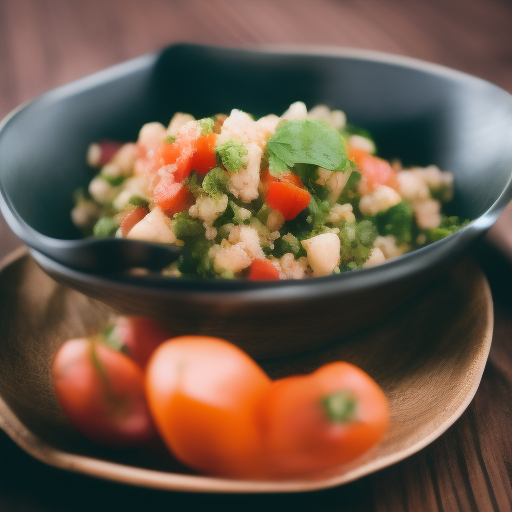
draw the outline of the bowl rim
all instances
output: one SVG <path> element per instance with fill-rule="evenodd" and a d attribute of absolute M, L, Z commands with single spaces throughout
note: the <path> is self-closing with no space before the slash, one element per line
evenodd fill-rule
<path fill-rule="evenodd" d="M 488 209 L 457 232 L 437 242 L 404 254 L 375 267 L 302 280 L 289 280 L 252 282 L 244 280 L 184 278 L 95 274 L 74 269 L 55 260 L 44 251 L 44 246 L 59 249 L 79 248 L 91 237 L 80 239 L 59 239 L 47 236 L 34 229 L 21 217 L 12 204 L 4 188 L 0 168 L 0 209 L 13 232 L 28 245 L 33 256 L 40 265 L 50 267 L 56 272 L 78 280 L 101 286 L 115 286 L 120 289 L 130 290 L 135 287 L 167 295 L 174 292 L 181 294 L 185 292 L 223 296 L 227 293 L 265 300 L 270 289 L 274 299 L 285 299 L 303 293 L 309 297 L 336 295 L 342 291 L 347 293 L 396 282 L 397 278 L 407 278 L 422 270 L 433 267 L 445 259 L 445 251 L 440 250 L 444 246 L 451 246 L 453 252 L 460 252 L 493 224 L 512 196 L 512 171 L 505 187 Z M 498 86 L 486 80 L 449 67 L 411 57 L 373 50 L 345 47 L 293 44 L 234 47 L 181 43 L 177 43 L 109 67 L 53 89 L 32 100 L 23 103 L 11 111 L 0 123 L 0 135 L 21 112 L 34 103 L 65 98 L 107 82 L 153 66 L 164 52 L 179 48 L 192 48 L 277 55 L 302 55 L 323 56 L 393 65 L 449 78 L 453 80 L 479 84 L 494 88 L 512 99 L 512 95 Z M 428 265 L 423 264 L 428 258 Z"/>

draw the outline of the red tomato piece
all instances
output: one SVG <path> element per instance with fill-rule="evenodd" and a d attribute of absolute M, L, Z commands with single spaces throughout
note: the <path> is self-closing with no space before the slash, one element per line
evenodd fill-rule
<path fill-rule="evenodd" d="M 270 183 L 266 199 L 267 204 L 272 208 L 281 212 L 286 220 L 290 220 L 294 218 L 309 205 L 311 198 L 310 193 L 306 190 L 286 181 L 274 181 Z"/>
<path fill-rule="evenodd" d="M 242 350 L 225 340 L 203 336 L 184 336 L 169 340 L 158 347 L 148 364 L 146 374 L 146 388 L 149 406 L 158 429 L 166 445 L 177 458 L 192 468 L 212 474 L 239 477 L 252 477 L 261 473 L 261 433 L 257 420 L 257 405 L 270 386 L 271 381 L 259 366 Z"/>
<path fill-rule="evenodd" d="M 122 146 L 123 144 L 119 142 L 108 140 L 103 140 L 97 143 L 100 149 L 100 156 L 98 162 L 98 166 L 102 167 L 111 161 L 114 156 L 117 152 Z"/>
<path fill-rule="evenodd" d="M 280 174 L 278 178 L 271 175 L 268 168 L 265 169 L 260 172 L 260 181 L 264 195 L 268 194 L 268 189 L 271 183 L 278 181 L 282 181 L 290 183 L 300 188 L 304 189 L 304 185 L 300 177 L 290 171 Z"/>
<path fill-rule="evenodd" d="M 123 219 L 120 225 L 122 236 L 125 238 L 133 227 L 145 217 L 148 213 L 146 209 L 142 207 L 138 207 L 128 213 Z"/>
<path fill-rule="evenodd" d="M 247 279 L 252 281 L 273 280 L 279 280 L 280 278 L 279 270 L 274 266 L 270 260 L 265 259 L 255 258 L 251 264 L 249 274 Z"/>
<path fill-rule="evenodd" d="M 362 369 L 345 362 L 334 362 L 323 366 L 310 375 L 289 377 L 275 381 L 262 401 L 262 420 L 264 431 L 264 445 L 267 453 L 269 470 L 275 477 L 289 477 L 308 474 L 336 467 L 357 458 L 381 439 L 388 427 L 388 403 L 383 391 Z"/>
<path fill-rule="evenodd" d="M 194 197 L 187 187 L 181 183 L 173 182 L 172 177 L 167 177 L 161 179 L 153 191 L 153 204 L 160 207 L 169 217 L 187 209 L 194 203 Z"/>
<path fill-rule="evenodd" d="M 151 355 L 162 342 L 172 337 L 169 331 L 163 327 L 160 323 L 150 318 L 139 316 L 121 316 L 116 318 L 112 326 L 106 330 L 105 336 L 119 346 L 121 351 L 126 354 L 144 369 Z"/>
<path fill-rule="evenodd" d="M 366 187 L 360 192 L 369 193 L 374 190 L 376 185 L 384 185 L 392 188 L 398 190 L 399 185 L 396 173 L 391 166 L 386 160 L 376 157 L 358 148 L 348 147 L 348 156 L 357 164 L 358 169 L 365 178 Z"/>
<path fill-rule="evenodd" d="M 199 175 L 205 175 L 208 171 L 217 166 L 216 159 L 216 154 L 214 150 L 218 136 L 213 132 L 207 135 L 199 137 L 195 142 L 194 146 L 195 148 L 195 152 L 192 158 L 191 166 L 192 170 L 196 171 Z"/>
<path fill-rule="evenodd" d="M 143 371 L 137 364 L 124 354 L 117 352 L 98 342 L 87 339 L 73 339 L 64 343 L 57 352 L 53 360 L 52 375 L 56 396 L 66 415 L 75 428 L 86 437 L 98 443 L 108 446 L 128 446 L 144 443 L 156 437 L 156 431 L 145 400 Z"/>

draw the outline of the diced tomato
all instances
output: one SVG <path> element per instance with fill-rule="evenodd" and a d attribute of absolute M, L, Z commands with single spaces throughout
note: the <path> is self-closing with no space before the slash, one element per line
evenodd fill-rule
<path fill-rule="evenodd" d="M 260 176 L 260 182 L 262 186 L 262 191 L 265 196 L 268 192 L 268 189 L 271 183 L 279 181 L 290 183 L 300 188 L 304 189 L 304 185 L 300 177 L 290 171 L 280 174 L 278 178 L 271 175 L 268 168 L 261 171 Z"/>
<path fill-rule="evenodd" d="M 396 173 L 388 162 L 380 158 L 376 157 L 361 149 L 353 147 L 348 147 L 348 157 L 357 164 L 358 168 L 365 180 L 366 190 L 361 190 L 360 192 L 370 193 L 374 190 L 376 185 L 384 185 L 397 190 L 399 186 L 398 179 Z"/>
<path fill-rule="evenodd" d="M 270 183 L 266 199 L 267 204 L 272 208 L 281 212 L 286 220 L 290 220 L 294 218 L 309 205 L 311 198 L 310 193 L 306 190 L 286 181 L 275 181 Z"/>
<path fill-rule="evenodd" d="M 158 206 L 163 210 L 166 215 L 171 216 L 187 209 L 194 203 L 194 197 L 191 193 L 188 188 L 181 183 L 174 182 L 170 177 L 161 180 L 155 188 L 153 192 L 153 201 L 154 205 Z"/>
<path fill-rule="evenodd" d="M 271 261 L 266 259 L 257 258 L 253 260 L 253 261 L 250 267 L 249 275 L 248 276 L 248 280 L 254 281 L 273 280 L 280 280 L 280 275 L 278 269 L 273 265 Z"/>
<path fill-rule="evenodd" d="M 101 167 L 110 162 L 113 157 L 122 146 L 123 144 L 119 142 L 108 140 L 103 140 L 97 143 L 100 149 L 100 157 L 98 162 L 98 166 Z"/>
<path fill-rule="evenodd" d="M 216 156 L 214 150 L 217 138 L 215 133 L 197 137 L 196 129 L 181 135 L 171 144 L 162 143 L 155 155 L 154 160 L 153 167 L 155 171 L 165 165 L 176 165 L 174 172 L 176 182 L 180 182 L 187 178 L 193 169 L 200 175 L 204 175 L 212 168 L 216 166 Z"/>
<path fill-rule="evenodd" d="M 121 230 L 123 238 L 125 238 L 133 227 L 145 217 L 148 213 L 146 209 L 142 207 L 137 207 L 126 215 L 123 219 L 120 225 Z"/>
<path fill-rule="evenodd" d="M 193 155 L 191 165 L 192 170 L 196 171 L 200 175 L 205 175 L 210 170 L 216 166 L 216 155 L 214 150 L 218 136 L 213 132 L 207 135 L 199 137 L 194 144 L 195 152 Z"/>

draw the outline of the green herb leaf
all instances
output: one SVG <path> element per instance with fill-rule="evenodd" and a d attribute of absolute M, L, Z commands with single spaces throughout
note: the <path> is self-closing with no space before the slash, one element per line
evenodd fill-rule
<path fill-rule="evenodd" d="M 268 141 L 266 147 L 268 155 L 270 173 L 276 176 L 299 163 L 319 166 L 329 170 L 344 172 L 349 165 L 345 142 L 338 131 L 328 125 L 324 120 L 297 120 L 295 121 L 282 121 L 278 126 L 275 133 Z"/>
<path fill-rule="evenodd" d="M 247 166 L 247 157 L 248 152 L 243 143 L 232 140 L 228 140 L 227 142 L 215 148 L 215 151 L 220 158 L 223 166 L 230 172 L 237 172 Z"/>
<path fill-rule="evenodd" d="M 164 142 L 169 145 L 174 143 L 176 140 L 176 136 L 171 135 L 167 135 L 169 136 L 165 137 Z"/>
<path fill-rule="evenodd" d="M 141 196 L 137 195 L 133 195 L 129 200 L 128 203 L 137 207 L 141 207 L 147 209 L 149 208 L 149 201 L 145 198 Z"/>
<path fill-rule="evenodd" d="M 116 232 L 119 227 L 119 224 L 114 217 L 101 217 L 94 226 L 93 231 L 93 237 L 103 238 L 111 236 Z"/>

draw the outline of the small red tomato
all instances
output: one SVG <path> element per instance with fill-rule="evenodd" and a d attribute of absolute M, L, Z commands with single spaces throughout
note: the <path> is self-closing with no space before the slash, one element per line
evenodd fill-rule
<path fill-rule="evenodd" d="M 54 358 L 52 368 L 52 377 L 56 396 L 66 415 L 75 428 L 90 440 L 108 446 L 128 446 L 144 443 L 156 437 L 156 431 L 145 400 L 143 371 L 138 365 L 124 354 L 117 352 L 98 342 L 88 339 L 73 339 L 64 343 L 57 352 Z"/>
<path fill-rule="evenodd" d="M 195 469 L 213 474 L 236 477 L 252 477 L 261 474 L 261 433 L 257 419 L 257 405 L 270 386 L 271 380 L 245 352 L 225 340 L 203 336 L 184 336 L 168 340 L 157 349 L 148 363 L 146 377 L 146 388 L 149 407 L 162 438 L 172 453 L 182 462 Z"/>
<path fill-rule="evenodd" d="M 267 204 L 272 208 L 281 212 L 286 221 L 294 218 L 310 204 L 311 196 L 308 191 L 293 184 L 287 181 L 275 181 L 270 184 L 266 198 Z"/>
<path fill-rule="evenodd" d="M 377 185 L 384 185 L 392 188 L 398 191 L 399 185 L 398 178 L 396 173 L 391 166 L 386 160 L 376 157 L 361 149 L 349 146 L 348 151 L 348 155 L 357 165 L 359 171 L 364 178 L 363 185 L 359 185 L 360 192 L 365 194 L 370 193 L 374 190 Z"/>
<path fill-rule="evenodd" d="M 377 384 L 363 371 L 354 365 L 344 362 L 335 362 L 325 365 L 309 375 L 289 377 L 275 381 L 261 403 L 262 421 L 264 432 L 264 444 L 268 459 L 268 469 L 273 476 L 283 478 L 309 474 L 336 467 L 355 459 L 381 439 L 388 426 L 388 406 L 386 397 Z"/>
<path fill-rule="evenodd" d="M 125 216 L 121 222 L 120 226 L 123 237 L 126 237 L 133 227 L 139 222 L 146 216 L 148 212 L 145 208 L 137 207 L 131 211 Z"/>
<path fill-rule="evenodd" d="M 162 342 L 172 337 L 170 333 L 158 322 L 150 318 L 139 316 L 119 316 L 111 326 L 107 328 L 104 335 L 109 346 L 117 348 L 126 354 L 144 369 L 151 355 Z"/>
<path fill-rule="evenodd" d="M 280 278 L 279 270 L 274 266 L 270 260 L 266 259 L 257 258 L 252 261 L 247 279 L 251 281 L 275 280 L 279 280 Z"/>

